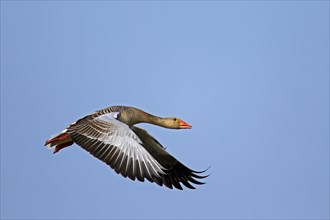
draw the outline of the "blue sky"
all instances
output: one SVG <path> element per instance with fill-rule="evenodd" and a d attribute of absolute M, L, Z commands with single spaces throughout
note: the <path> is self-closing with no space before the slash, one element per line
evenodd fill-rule
<path fill-rule="evenodd" d="M 323 1 L 107 1 L 1 1 L 1 219 L 94 218 L 220 218 L 248 218 L 329 219 L 329 1 Z M 171 190 L 149 183 L 134 182 L 120 176 L 76 145 L 66 149 L 55 155 L 43 145 L 46 139 L 65 128 L 71 122 L 98 109 L 118 104 L 134 106 L 159 116 L 177 116 L 194 125 L 192 130 L 170 130 L 150 125 L 142 125 L 165 146 L 170 153 L 192 169 L 201 170 L 211 166 L 206 184 L 194 190 Z"/>

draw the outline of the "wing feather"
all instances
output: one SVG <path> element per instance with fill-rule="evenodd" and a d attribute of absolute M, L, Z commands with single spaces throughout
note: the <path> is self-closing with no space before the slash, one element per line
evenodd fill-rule
<path fill-rule="evenodd" d="M 119 121 L 115 118 L 116 114 L 106 113 L 110 115 L 95 117 L 87 117 L 79 123 L 79 121 L 70 125 L 66 130 L 70 134 L 73 141 L 97 158 L 106 163 L 118 173 L 133 180 L 137 179 L 143 182 L 145 178 L 152 182 L 156 179 L 161 177 L 164 173 L 165 168 L 158 163 L 142 145 L 142 142 L 136 134 L 125 124 Z"/>
<path fill-rule="evenodd" d="M 182 188 L 181 183 L 188 188 L 195 189 L 190 183 L 190 182 L 198 185 L 205 184 L 195 179 L 202 179 L 206 177 L 198 174 L 207 171 L 205 170 L 200 172 L 192 170 L 187 167 L 180 162 L 168 153 L 162 145 L 154 138 L 143 129 L 138 127 L 134 126 L 130 129 L 138 136 L 143 143 L 144 148 L 158 161 L 160 165 L 166 169 L 165 172 L 166 174 L 162 176 L 161 180 L 155 182 L 160 185 L 164 185 L 172 189 L 174 185 L 174 187 L 181 190 Z"/>

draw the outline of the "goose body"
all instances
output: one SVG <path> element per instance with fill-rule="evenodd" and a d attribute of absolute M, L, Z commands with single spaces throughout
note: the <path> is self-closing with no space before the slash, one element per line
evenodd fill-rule
<path fill-rule="evenodd" d="M 142 182 L 146 179 L 159 185 L 171 188 L 183 189 L 180 183 L 189 188 L 196 189 L 190 184 L 193 183 L 199 185 L 204 183 L 197 180 L 207 177 L 199 174 L 205 171 L 199 172 L 192 170 L 184 165 L 168 153 L 160 143 L 145 130 L 134 125 L 140 123 L 148 123 L 171 129 L 186 129 L 191 128 L 191 125 L 177 118 L 163 118 L 152 115 L 134 107 L 120 106 L 113 106 L 95 112 L 82 118 L 71 124 L 60 133 L 56 135 L 44 143 L 50 148 L 55 147 L 54 154 L 62 149 L 76 143 L 95 157 L 107 164 L 118 173 L 133 180 L 137 179 Z"/>

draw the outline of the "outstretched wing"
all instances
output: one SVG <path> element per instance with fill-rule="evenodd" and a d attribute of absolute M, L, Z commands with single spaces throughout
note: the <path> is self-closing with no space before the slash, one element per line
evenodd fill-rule
<path fill-rule="evenodd" d="M 143 182 L 145 178 L 152 182 L 160 178 L 164 173 L 165 168 L 154 158 L 150 154 L 142 145 L 143 143 L 140 139 L 126 124 L 121 122 L 116 119 L 118 112 L 113 112 L 94 117 L 87 117 L 70 125 L 65 131 L 70 134 L 73 141 L 94 156 L 107 164 L 118 173 L 133 180 L 137 179 Z"/>
<path fill-rule="evenodd" d="M 192 170 L 187 167 L 180 162 L 168 153 L 160 143 L 153 137 L 145 131 L 145 130 L 135 126 L 132 126 L 131 129 L 139 138 L 143 142 L 143 146 L 160 165 L 165 168 L 165 173 L 167 174 L 161 176 L 161 178 L 157 177 L 155 180 L 156 183 L 160 185 L 164 185 L 172 189 L 174 185 L 174 187 L 178 189 L 182 189 L 180 183 L 184 184 L 187 188 L 196 189 L 189 183 L 199 184 L 197 185 L 204 184 L 196 179 L 202 179 L 208 176 L 202 176 L 198 174 L 205 172 L 206 170 L 200 172 Z"/>

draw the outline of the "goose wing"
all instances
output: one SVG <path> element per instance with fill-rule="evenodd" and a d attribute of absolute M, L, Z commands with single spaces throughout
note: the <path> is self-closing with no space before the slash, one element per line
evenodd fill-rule
<path fill-rule="evenodd" d="M 152 182 L 160 178 L 164 173 L 164 168 L 157 160 L 153 158 L 147 150 L 143 147 L 143 143 L 137 135 L 124 123 L 116 119 L 119 112 L 113 112 L 100 115 L 88 116 L 70 125 L 65 131 L 70 134 L 73 141 L 94 156 L 107 164 L 118 173 L 133 180 L 137 179 L 143 182 L 145 178 Z"/>
<path fill-rule="evenodd" d="M 153 137 L 145 131 L 145 130 L 135 126 L 132 126 L 131 129 L 139 138 L 143 143 L 144 148 L 150 153 L 153 158 L 157 160 L 160 165 L 165 168 L 165 175 L 162 175 L 161 178 L 156 178 L 155 182 L 160 185 L 164 185 L 172 189 L 174 185 L 174 187 L 178 189 L 182 189 L 181 183 L 187 187 L 192 189 L 196 189 L 189 183 L 199 184 L 197 185 L 204 184 L 196 179 L 202 179 L 208 176 L 199 175 L 207 170 L 201 172 L 192 170 L 184 165 L 166 151 L 164 147 Z"/>

